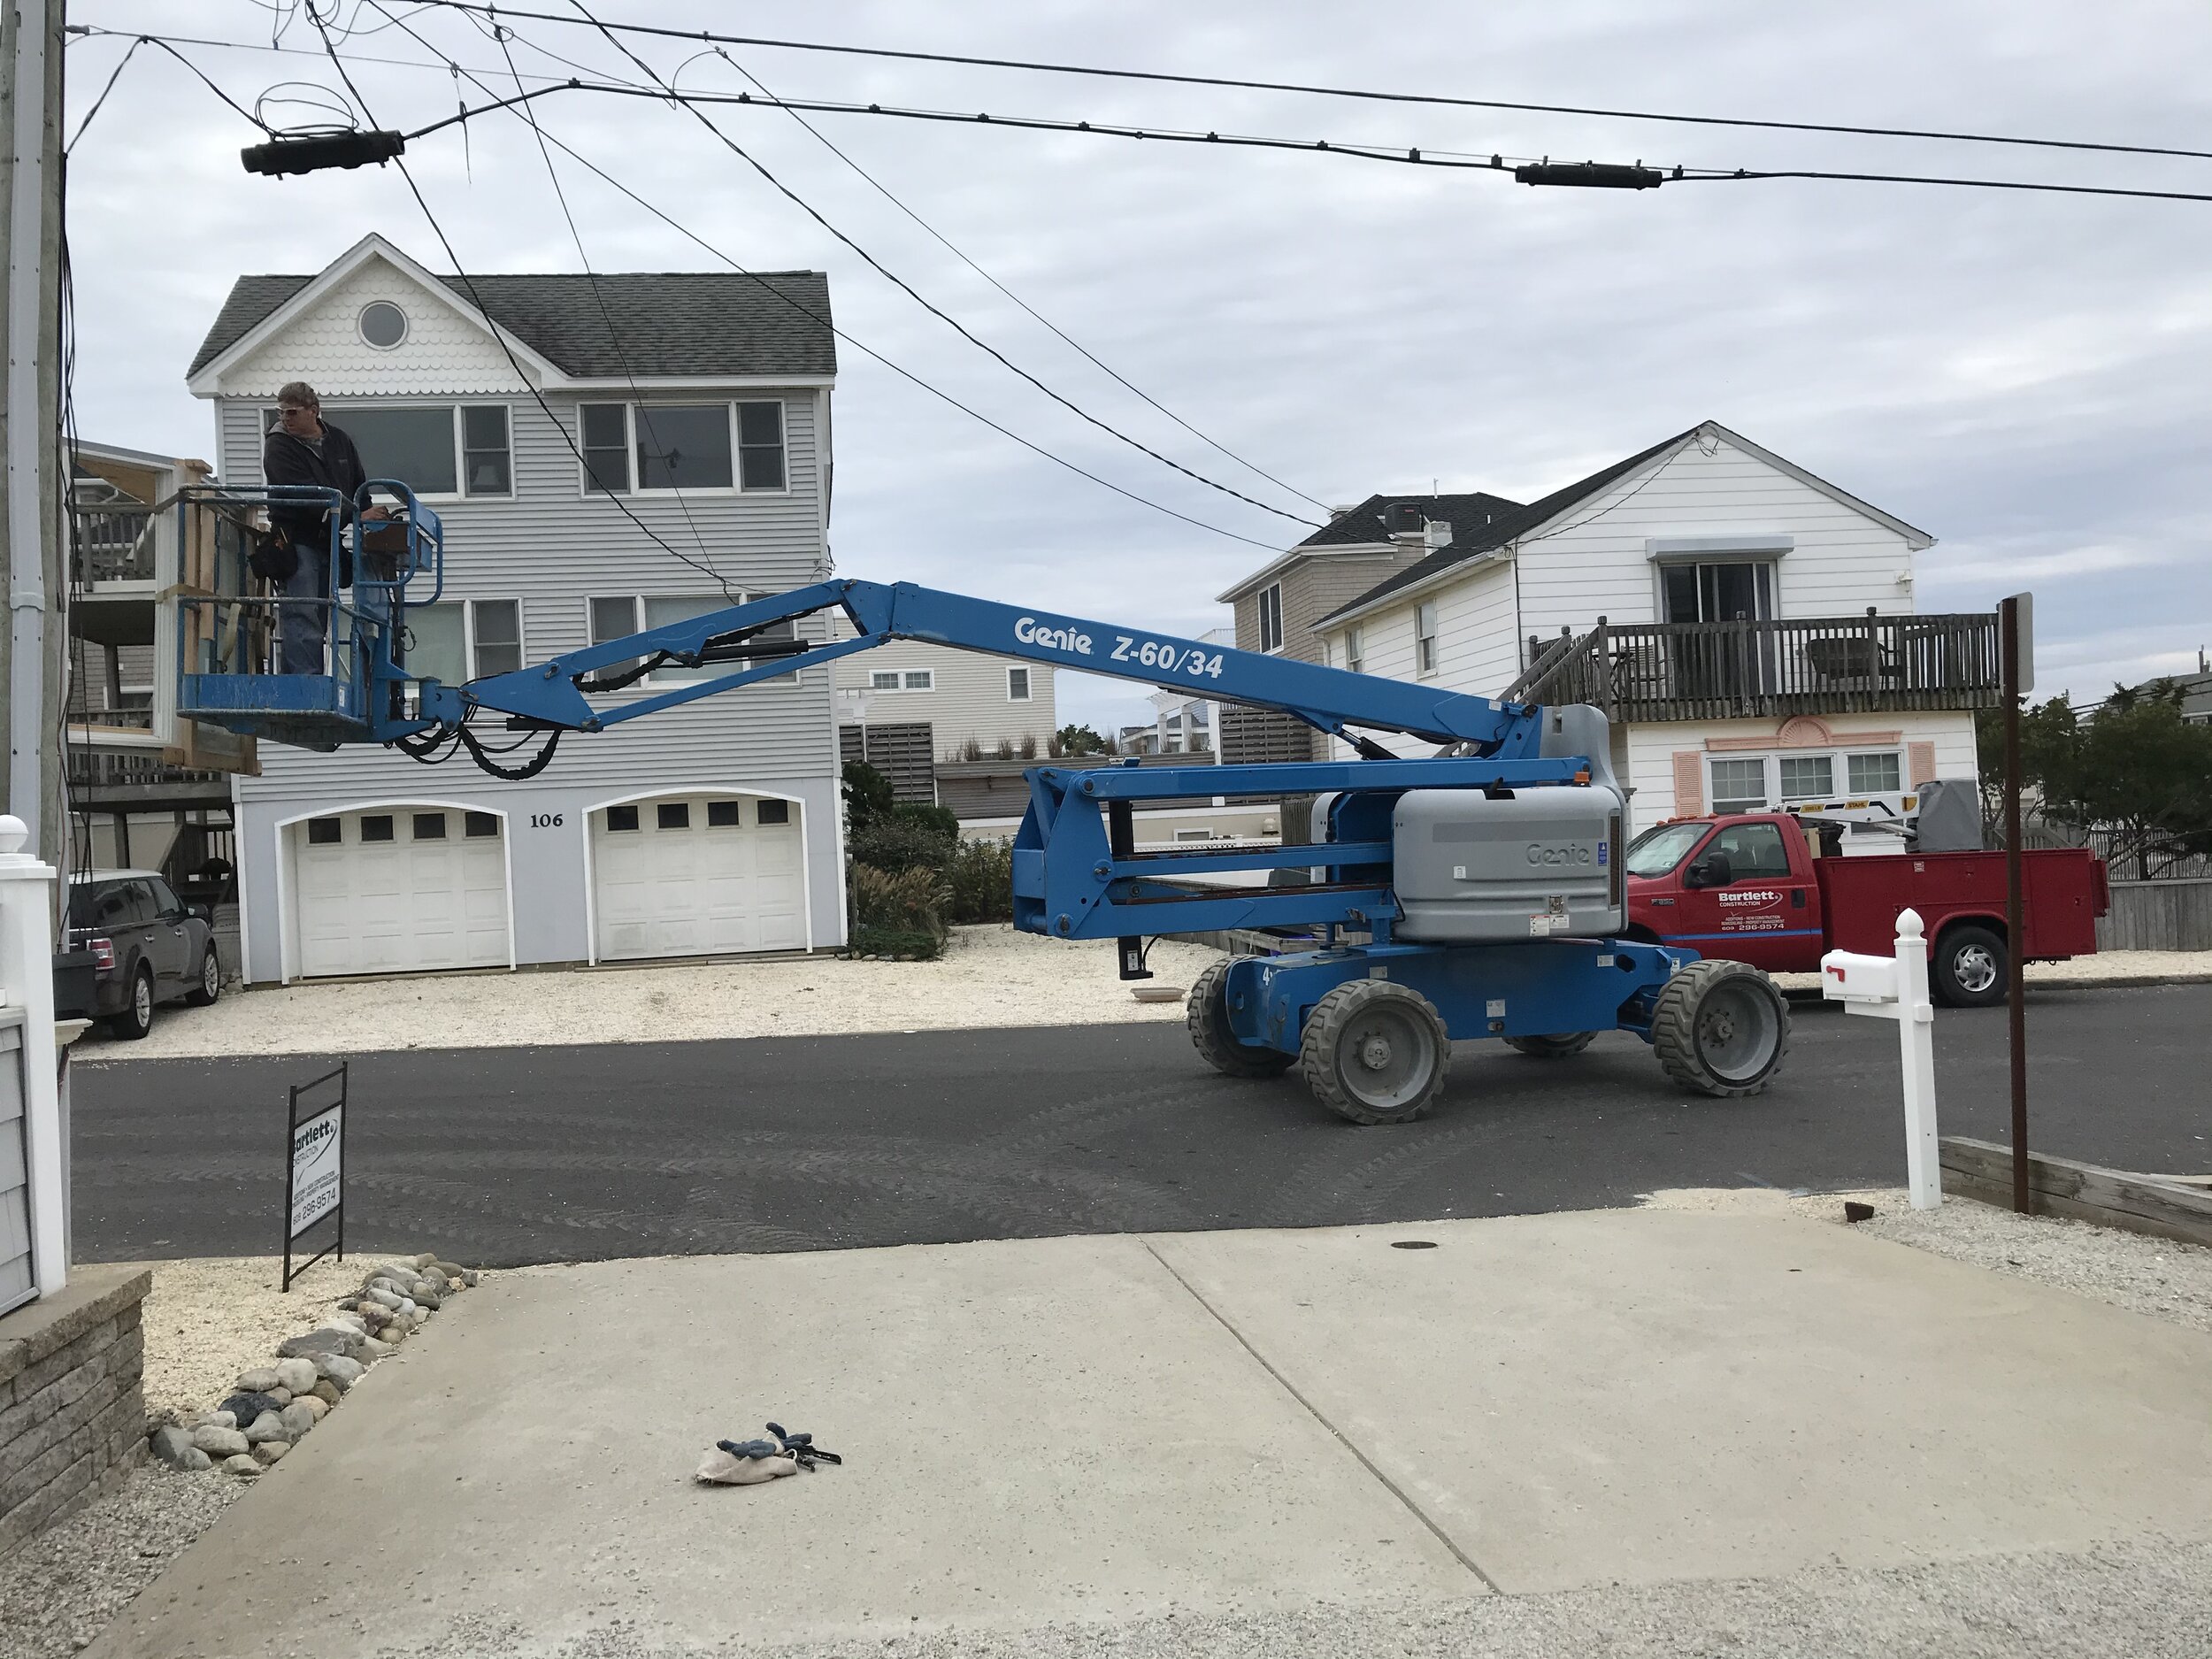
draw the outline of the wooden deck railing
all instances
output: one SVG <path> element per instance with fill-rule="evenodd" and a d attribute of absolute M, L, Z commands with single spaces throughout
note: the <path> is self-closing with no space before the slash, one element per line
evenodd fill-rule
<path fill-rule="evenodd" d="M 88 505 L 73 504 L 70 509 L 75 534 L 76 580 L 88 586 L 112 581 L 156 581 L 156 518 L 152 509 L 143 506 Z"/>
<path fill-rule="evenodd" d="M 1505 694 L 1512 700 L 1535 703 L 1587 703 L 1628 722 L 1776 717 L 1795 714 L 1970 710 L 1997 706 L 2000 695 L 1997 623 L 1991 613 L 1717 622 L 1610 625 L 1603 618 L 1587 635 L 1528 641 L 1529 667 Z"/>

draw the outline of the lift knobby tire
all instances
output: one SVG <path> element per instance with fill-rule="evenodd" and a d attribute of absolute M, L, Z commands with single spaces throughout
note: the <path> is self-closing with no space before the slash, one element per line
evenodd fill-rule
<path fill-rule="evenodd" d="M 1546 1059 L 1565 1058 L 1579 1054 L 1594 1041 L 1596 1032 L 1534 1035 L 1509 1036 L 1502 1039 L 1506 1045 L 1525 1055 Z"/>
<path fill-rule="evenodd" d="M 1324 996 L 1309 1015 L 1302 1037 L 1299 1065 L 1310 1090 L 1324 1105 L 1351 1122 L 1369 1125 L 1409 1122 L 1428 1114 L 1441 1094 L 1449 1061 L 1449 1036 L 1443 1019 L 1428 999 L 1410 988 L 1386 980 L 1362 979 L 1341 985 Z"/>
<path fill-rule="evenodd" d="M 1294 1064 L 1294 1056 L 1271 1048 L 1245 1044 L 1236 1039 L 1229 1025 L 1225 997 L 1227 975 L 1237 958 L 1228 958 L 1207 966 L 1194 981 L 1187 1001 L 1187 1025 L 1194 1047 L 1210 1064 L 1226 1076 L 1250 1079 L 1278 1078 Z"/>
<path fill-rule="evenodd" d="M 1653 1048 L 1668 1076 L 1684 1090 L 1724 1099 L 1762 1093 L 1781 1067 L 1789 1045 L 1790 1022 L 1787 1004 L 1765 972 L 1748 964 L 1721 959 L 1694 961 L 1676 973 L 1660 992 L 1652 1024 Z"/>
<path fill-rule="evenodd" d="M 1931 965 L 1931 990 L 1935 1000 L 1951 1007 L 1990 1007 L 2006 1001 L 2008 991 L 2008 956 L 2004 941 L 1993 929 L 1975 924 L 1962 924 L 1945 930 L 1937 942 Z"/>

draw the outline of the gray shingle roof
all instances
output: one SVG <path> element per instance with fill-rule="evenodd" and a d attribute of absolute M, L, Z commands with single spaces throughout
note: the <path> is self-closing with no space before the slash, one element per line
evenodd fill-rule
<path fill-rule="evenodd" d="M 1392 504 L 1407 503 L 1422 505 L 1427 518 L 1448 522 L 1453 527 L 1453 546 L 1458 547 L 1486 532 L 1492 520 L 1521 509 L 1522 503 L 1483 492 L 1423 495 L 1418 494 L 1374 495 L 1301 541 L 1298 547 L 1308 548 L 1374 543 L 1390 540 L 1384 511 Z"/>
<path fill-rule="evenodd" d="M 1502 546 L 1532 531 L 1691 435 L 1687 432 L 1664 441 L 1515 511 L 1501 514 L 1466 534 L 1455 528 L 1453 542 L 1386 580 L 1351 602 L 1319 619 L 1316 627 Z M 1372 502 L 1422 499 L 1417 497 L 1375 497 Z"/>
<path fill-rule="evenodd" d="M 472 284 L 490 318 L 568 374 L 579 377 L 833 374 L 836 366 L 826 277 L 815 271 L 757 273 L 678 273 L 477 276 Z M 301 275 L 247 275 L 238 279 L 188 372 L 196 373 L 316 279 Z M 456 278 L 440 280 L 472 310 L 469 287 Z"/>

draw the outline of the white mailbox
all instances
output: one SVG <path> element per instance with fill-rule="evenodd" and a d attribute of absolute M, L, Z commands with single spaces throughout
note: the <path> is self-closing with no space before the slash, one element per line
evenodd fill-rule
<path fill-rule="evenodd" d="M 1894 954 L 1890 958 L 1831 950 L 1821 958 L 1823 997 L 1843 1003 L 1847 1012 L 1895 1020 L 1899 1025 L 1908 1148 L 1908 1177 L 1912 1205 L 1917 1209 L 1935 1209 L 1941 1200 L 1935 1102 L 1932 1041 L 1933 1006 L 1930 996 L 1924 925 L 1916 911 L 1908 908 L 1898 916 Z"/>
<path fill-rule="evenodd" d="M 1898 1000 L 1897 964 L 1894 957 L 1869 956 L 1833 950 L 1821 957 L 1823 997 L 1851 1005 L 1849 1011 L 1873 1014 L 1889 1012 L 1866 1004 L 1895 1003 Z"/>

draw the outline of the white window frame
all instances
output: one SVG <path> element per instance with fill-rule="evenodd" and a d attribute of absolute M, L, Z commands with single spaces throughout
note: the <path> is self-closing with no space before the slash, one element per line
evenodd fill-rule
<path fill-rule="evenodd" d="M 1769 764 L 1774 757 L 1767 753 L 1708 753 L 1706 772 L 1707 800 L 1709 810 L 1717 813 L 1726 811 L 1764 811 L 1773 810 L 1775 799 L 1776 769 Z M 1720 764 L 1757 763 L 1761 768 L 1761 791 L 1758 804 L 1749 806 L 1738 804 L 1741 797 L 1732 795 L 1731 803 L 1724 808 L 1715 770 Z"/>
<path fill-rule="evenodd" d="M 1344 647 L 1344 667 L 1350 672 L 1363 672 L 1363 641 L 1362 630 L 1357 625 L 1347 628 L 1343 636 Z"/>
<path fill-rule="evenodd" d="M 894 669 L 871 669 L 869 672 L 869 683 L 865 690 L 871 693 L 896 693 L 902 688 L 902 675 L 901 671 Z M 889 683 L 879 683 L 879 680 Z"/>
<path fill-rule="evenodd" d="M 1709 810 L 1721 811 L 1721 796 L 1713 771 L 1716 764 L 1726 762 L 1757 762 L 1763 766 L 1762 805 L 1753 808 L 1731 808 L 1739 810 L 1786 810 L 1800 803 L 1909 795 L 1915 793 L 1903 746 L 1840 743 L 1825 748 L 1714 752 L 1706 755 L 1706 798 Z M 1832 788 L 1824 796 L 1786 795 L 1783 790 L 1781 761 L 1807 758 L 1829 760 Z M 1899 787 L 1895 791 L 1855 791 L 1849 783 L 1849 760 L 1854 755 L 1891 757 L 1896 761 Z"/>
<path fill-rule="evenodd" d="M 1034 700 L 1034 684 L 1033 669 L 1027 665 L 1008 664 L 1006 668 L 1007 700 L 1010 703 L 1028 703 Z M 1018 695 L 1014 688 L 1018 674 L 1020 678 L 1021 690 Z"/>
<path fill-rule="evenodd" d="M 495 397 L 436 398 L 371 396 L 350 400 L 354 404 L 379 407 L 445 408 L 449 414 L 457 490 L 417 493 L 417 500 L 440 505 L 516 500 L 518 494 L 515 410 L 511 401 Z M 471 493 L 467 488 L 467 449 L 464 408 L 498 407 L 505 412 L 509 481 L 506 492 Z M 260 407 L 261 432 L 265 436 L 279 418 L 275 406 Z M 345 430 L 345 409 L 324 409 L 328 423 Z"/>
<path fill-rule="evenodd" d="M 1435 678 L 1440 670 L 1440 620 L 1436 601 L 1417 603 L 1414 609 L 1413 622 L 1417 677 L 1422 679 Z"/>
<path fill-rule="evenodd" d="M 482 672 L 478 652 L 476 607 L 482 603 L 513 604 L 516 615 L 518 668 L 528 664 L 527 625 L 524 605 L 519 599 L 495 595 L 481 599 L 452 599 L 437 601 L 434 605 L 410 606 L 411 611 L 425 611 L 452 604 L 461 609 L 464 680 L 473 680 Z"/>
<path fill-rule="evenodd" d="M 618 498 L 671 499 L 719 498 L 744 495 L 771 499 L 792 495 L 791 438 L 784 398 L 695 397 L 671 396 L 644 400 L 643 407 L 697 407 L 722 403 L 728 429 L 732 480 L 728 486 L 647 488 L 641 484 L 637 454 L 637 400 L 580 397 L 576 403 L 577 483 L 579 500 Z M 623 492 L 592 492 L 588 488 L 589 471 L 584 460 L 583 409 L 587 406 L 618 406 L 624 415 L 624 452 L 627 489 Z M 743 486 L 741 403 L 768 403 L 777 407 L 783 459 L 783 486 L 779 488 L 748 488 Z"/>
<path fill-rule="evenodd" d="M 1263 654 L 1279 654 L 1284 646 L 1284 634 L 1281 585 L 1279 580 L 1261 588 L 1256 597 L 1258 649 Z"/>
<path fill-rule="evenodd" d="M 906 692 L 931 693 L 935 690 L 933 669 L 906 669 L 901 671 L 902 678 L 902 691 Z"/>

